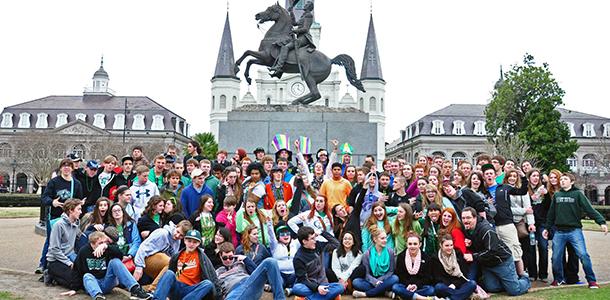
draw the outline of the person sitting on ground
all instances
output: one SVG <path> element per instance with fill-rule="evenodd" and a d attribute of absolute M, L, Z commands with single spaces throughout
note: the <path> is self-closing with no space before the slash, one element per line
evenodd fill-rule
<path fill-rule="evenodd" d="M 366 270 L 364 278 L 356 278 L 353 282 L 354 292 L 351 294 L 355 297 L 373 297 L 385 294 L 390 295 L 392 288 L 400 279 L 394 274 L 396 265 L 395 255 L 392 249 L 387 246 L 387 236 L 385 230 L 376 226 L 372 226 L 369 230 L 372 236 L 373 244 L 363 255 L 362 263 Z"/>
<path fill-rule="evenodd" d="M 251 259 L 257 266 L 265 259 L 271 256 L 267 247 L 260 243 L 259 242 L 259 234 L 263 234 L 263 232 L 259 232 L 259 228 L 253 225 L 248 225 L 242 233 L 241 245 L 238 246 L 235 253 L 239 255 L 244 255 Z"/>
<path fill-rule="evenodd" d="M 241 255 L 234 255 L 235 250 L 232 242 L 225 242 L 219 246 L 219 254 L 222 260 L 223 266 L 217 269 L 216 273 L 220 282 L 222 293 L 224 300 L 257 299 L 261 298 L 265 283 L 268 282 L 273 292 L 273 299 L 278 300 L 286 299 L 282 287 L 282 279 L 276 259 L 271 258 L 267 258 L 258 266 L 248 257 Z"/>
<path fill-rule="evenodd" d="M 139 232 L 135 223 L 129 216 L 121 205 L 117 203 L 113 203 L 110 208 L 110 216 L 107 228 L 112 227 L 116 228 L 118 234 L 116 243 L 119 249 L 123 254 L 122 261 L 125 262 L 133 259 L 136 255 L 142 241 Z"/>
<path fill-rule="evenodd" d="M 301 246 L 295 255 L 293 261 L 296 278 L 296 282 L 292 288 L 291 293 L 296 296 L 305 297 L 309 299 L 334 299 L 345 291 L 344 286 L 340 283 L 329 283 L 326 274 L 324 265 L 322 261 L 322 255 L 319 253 L 324 249 L 317 249 L 316 244 L 316 234 L 313 228 L 307 226 L 303 226 L 298 229 L 297 236 Z M 338 241 L 325 230 L 322 234 L 336 248 Z"/>
<path fill-rule="evenodd" d="M 270 250 L 272 257 L 278 261 L 278 266 L 282 275 L 284 288 L 288 288 L 292 287 L 296 279 L 296 275 L 294 273 L 293 259 L 300 246 L 298 240 L 292 240 L 290 229 L 282 220 L 275 228 L 272 219 L 268 215 L 265 226 L 270 240 Z"/>
<path fill-rule="evenodd" d="M 412 231 L 408 233 L 407 244 L 407 249 L 399 254 L 396 261 L 396 272 L 399 277 L 398 283 L 393 286 L 392 291 L 398 296 L 404 299 L 427 299 L 428 296 L 434 295 L 435 291 L 433 287 L 433 272 L 432 267 L 433 263 L 429 256 L 425 252 L 420 249 L 421 243 L 421 237 L 416 233 Z"/>
<path fill-rule="evenodd" d="M 222 266 L 222 262 L 220 258 L 219 251 L 219 247 L 222 243 L 227 242 L 231 242 L 231 235 L 228 229 L 224 227 L 219 227 L 215 233 L 213 243 L 208 244 L 204 249 L 206 255 L 207 255 L 215 269 Z"/>
<path fill-rule="evenodd" d="M 213 266 L 210 260 L 200 247 L 201 243 L 201 236 L 198 230 L 189 230 L 184 237 L 185 248 L 171 257 L 168 269 L 160 279 L 154 294 L 154 299 L 167 299 L 167 297 L 178 300 L 185 299 L 202 299 L 211 294 L 216 300 L 220 295 L 220 285 Z"/>
<path fill-rule="evenodd" d="M 89 236 L 89 244 L 82 248 L 79 252 L 74 262 L 74 269 L 79 276 L 83 278 L 83 283 L 85 291 L 95 300 L 100 300 L 107 299 L 103 295 L 111 292 L 113 288 L 120 284 L 128 289 L 131 294 L 131 299 L 151 299 L 153 296 L 145 292 L 130 273 L 122 262 L 123 254 L 116 245 L 111 244 L 111 240 L 104 232 L 96 231 Z"/>
<path fill-rule="evenodd" d="M 349 292 L 351 290 L 353 279 L 364 276 L 364 269 L 361 265 L 363 255 L 360 249 L 359 241 L 358 240 L 351 231 L 344 231 L 340 237 L 341 243 L 338 248 L 333 251 L 331 263 L 331 267 L 327 273 L 327 276 L 330 282 L 337 282 L 343 285 L 344 289 Z"/>
<path fill-rule="evenodd" d="M 530 286 L 528 275 L 518 276 L 516 270 L 511 250 L 499 238 L 497 233 L 489 223 L 477 214 L 476 210 L 470 207 L 466 207 L 462 212 L 462 220 L 466 233 L 466 245 L 473 254 L 465 254 L 464 259 L 468 262 L 476 262 L 481 268 L 483 276 L 483 285 L 486 291 L 494 293 L 505 290 L 511 296 L 526 294 Z"/>
<path fill-rule="evenodd" d="M 201 246 L 204 247 L 213 242 L 216 229 L 216 225 L 213 214 L 214 206 L 214 199 L 209 195 L 202 195 L 199 208 L 191 216 L 190 220 L 193 225 L 193 229 L 198 230 L 202 235 L 202 239 Z"/>
<path fill-rule="evenodd" d="M 138 221 L 138 229 L 140 233 L 143 240 L 144 240 L 154 231 L 164 226 L 162 216 L 164 211 L 165 205 L 165 201 L 162 197 L 157 195 L 152 197 L 149 201 L 142 215 Z"/>
<path fill-rule="evenodd" d="M 450 299 L 461 300 L 469 299 L 473 292 L 477 289 L 477 285 L 475 281 L 467 279 L 464 274 L 468 274 L 468 266 L 465 261 L 461 252 L 458 248 L 454 247 L 452 234 L 445 234 L 440 237 L 440 242 L 441 248 L 438 253 L 433 259 L 434 265 L 433 269 L 434 277 L 438 283 L 434 287 L 437 295 L 443 297 L 450 297 Z M 487 296 L 482 299 L 489 298 Z"/>
<path fill-rule="evenodd" d="M 135 265 L 134 278 L 139 281 L 145 272 L 149 277 L 154 278 L 149 290 L 154 290 L 160 278 L 167 269 L 171 256 L 179 252 L 180 243 L 187 231 L 192 229 L 192 225 L 187 219 L 175 225 L 170 223 L 170 224 L 152 232 L 150 235 L 140 246 L 134 260 Z"/>
<path fill-rule="evenodd" d="M 82 212 L 82 201 L 77 199 L 69 199 L 62 204 L 64 212 L 61 216 L 61 219 L 55 223 L 52 227 L 49 239 L 49 245 L 48 252 L 46 257 L 48 262 L 47 268 L 44 272 L 43 278 L 46 285 L 50 285 L 54 281 L 60 285 L 75 290 L 80 286 L 80 280 L 73 271 L 73 263 L 77 255 L 74 250 L 75 243 L 77 236 L 81 233 L 79 229 L 79 218 Z"/>

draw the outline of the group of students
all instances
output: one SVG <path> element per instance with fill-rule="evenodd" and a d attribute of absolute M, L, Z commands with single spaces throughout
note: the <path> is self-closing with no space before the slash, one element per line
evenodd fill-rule
<path fill-rule="evenodd" d="M 47 234 L 39 269 L 46 284 L 56 283 L 69 288 L 69 295 L 82 287 L 94 299 L 101 299 L 117 285 L 127 288 L 136 299 L 229 299 L 260 298 L 264 290 L 273 293 L 274 299 L 283 299 L 288 295 L 309 299 L 335 299 L 346 293 L 359 297 L 387 296 L 391 298 L 422 299 L 437 297 L 455 299 L 488 298 L 489 294 L 503 291 L 512 296 L 527 292 L 533 280 L 548 281 L 548 240 L 553 239 L 552 266 L 554 285 L 578 282 L 578 261 L 582 262 L 589 288 L 598 287 L 585 246 L 580 219 L 584 212 L 607 232 L 604 218 L 595 210 L 581 191 L 574 186 L 574 175 L 553 170 L 546 175 L 525 160 L 520 167 L 500 156 L 480 155 L 474 164 L 461 160 L 457 166 L 441 157 L 420 156 L 414 166 L 398 159 L 386 159 L 378 170 L 373 156 L 367 156 L 362 166 L 352 165 L 351 145 L 331 140 L 332 152 L 320 148 L 314 156 L 299 140 L 294 143 L 295 159 L 287 144 L 275 143 L 275 158 L 260 148 L 254 149 L 252 158 L 240 147 L 230 159 L 223 149 L 212 162 L 200 155 L 199 145 L 194 141 L 189 142 L 186 156 L 180 162 L 175 145 L 168 147 L 167 152 L 154 158 L 150 166 L 140 146 L 119 161 L 111 154 L 99 164 L 92 160 L 81 170 L 78 157 L 71 156 L 61 161 L 57 175 L 48 183 L 41 200 L 48 207 Z"/>

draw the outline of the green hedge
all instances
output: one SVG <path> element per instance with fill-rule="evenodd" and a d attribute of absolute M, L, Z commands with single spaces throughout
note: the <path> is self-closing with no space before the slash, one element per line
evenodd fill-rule
<path fill-rule="evenodd" d="M 41 202 L 41 196 L 36 194 L 13 194 L 5 193 L 0 195 L 0 207 L 40 207 Z"/>
<path fill-rule="evenodd" d="M 603 215 L 606 220 L 606 221 L 610 222 L 610 206 L 606 206 L 594 205 L 593 207 L 601 214 Z"/>

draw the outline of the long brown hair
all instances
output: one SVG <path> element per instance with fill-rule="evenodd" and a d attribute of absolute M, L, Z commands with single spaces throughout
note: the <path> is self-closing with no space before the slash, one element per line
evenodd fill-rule
<path fill-rule="evenodd" d="M 423 193 L 422 196 L 422 205 L 425 209 L 426 208 L 432 203 L 436 203 L 439 207 L 442 207 L 442 196 L 438 186 L 437 186 L 433 184 L 429 183 L 425 185 L 425 190 L 433 189 L 436 193 L 434 199 L 428 199 L 427 192 Z"/>
<path fill-rule="evenodd" d="M 132 219 L 121 205 L 117 202 L 115 203 L 114 203 L 109 207 L 109 211 L 110 215 L 108 219 L 108 224 L 115 226 L 121 225 L 125 226 L 128 222 L 133 221 Z M 116 206 L 117 206 L 121 208 L 123 215 L 121 224 L 116 223 L 116 221 L 112 216 L 112 209 Z"/>
<path fill-rule="evenodd" d="M 277 211 L 277 208 L 278 204 L 283 202 L 283 203 L 287 205 L 287 204 L 283 199 L 279 199 L 277 200 L 276 200 L 272 209 L 272 217 L 273 225 L 276 226 L 279 222 L 281 220 L 287 222 L 289 218 L 288 210 L 288 206 L 286 209 L 287 209 L 287 214 L 283 217 L 281 217 Z"/>
<path fill-rule="evenodd" d="M 161 202 L 165 202 L 166 200 L 160 196 L 156 195 L 151 197 L 145 209 L 142 214 L 142 216 L 147 215 L 152 218 L 153 216 L 153 211 L 156 205 Z"/>
<path fill-rule="evenodd" d="M 541 177 L 542 175 L 539 169 L 535 168 L 533 168 L 527 173 L 528 185 L 528 193 L 529 195 L 533 195 L 540 186 L 542 186 L 542 179 Z M 536 171 L 539 175 L 539 181 L 537 185 L 535 186 L 533 186 L 531 181 L 530 178 Z"/>
<path fill-rule="evenodd" d="M 250 240 L 250 233 L 254 230 L 259 230 L 257 229 L 259 228 L 252 224 L 249 224 L 242 233 L 241 242 L 245 254 L 251 252 L 253 243 Z M 259 232 L 260 235 L 263 232 Z"/>
<path fill-rule="evenodd" d="M 236 179 L 236 181 L 233 187 L 234 195 L 237 199 L 242 199 L 243 191 L 242 184 L 242 180 L 239 175 L 238 175 Z M 237 167 L 235 166 L 228 166 L 223 172 L 223 180 L 225 180 L 229 173 L 234 172 L 238 173 Z M 240 170 L 239 174 L 241 174 Z"/>
<path fill-rule="evenodd" d="M 326 197 L 322 195 L 317 195 L 317 196 L 314 201 L 313 205 L 309 205 L 311 206 L 310 211 L 308 215 L 309 220 L 310 219 L 314 218 L 316 211 L 316 204 L 315 206 L 318 197 L 324 199 L 324 206 L 323 211 L 326 215 L 326 217 L 330 220 L 331 226 L 332 227 L 333 226 L 333 222 L 332 213 L 329 208 L 328 206 L 328 202 Z M 326 224 L 322 221 L 324 220 L 320 220 L 321 224 L 326 232 L 326 229 L 327 231 Z"/>
<path fill-rule="evenodd" d="M 411 206 L 407 203 L 403 202 L 399 204 L 399 208 L 402 208 L 405 212 L 405 216 L 404 220 L 400 221 L 396 217 L 393 227 L 393 232 L 396 236 L 399 234 L 403 236 L 406 241 L 409 231 L 413 230 L 413 211 Z"/>
<path fill-rule="evenodd" d="M 440 232 L 443 232 L 449 234 L 455 229 L 460 229 L 461 227 L 459 220 L 456 213 L 454 209 L 450 207 L 446 207 L 441 211 L 440 218 L 442 220 L 442 217 L 445 212 L 447 212 L 451 214 L 452 218 L 451 222 L 445 227 L 443 229 L 443 225 L 441 220 L 440 224 Z"/>
<path fill-rule="evenodd" d="M 92 223 L 90 224 L 106 224 L 108 219 L 109 219 L 109 214 L 111 214 L 110 209 L 110 207 L 112 203 L 112 201 L 106 197 L 101 197 L 96 201 L 92 215 L 92 219 L 91 217 Z M 104 216 L 102 216 L 99 210 L 99 207 L 102 202 L 106 202 L 108 208 Z"/>
<path fill-rule="evenodd" d="M 561 189 L 560 188 L 559 181 L 561 177 L 562 173 L 562 172 L 556 169 L 552 169 L 549 173 L 549 180 L 547 184 L 548 195 L 552 198 L 555 192 L 556 192 Z M 551 174 L 555 174 L 557 176 L 557 180 L 558 184 L 557 187 L 553 186 L 550 181 L 550 176 Z"/>
<path fill-rule="evenodd" d="M 371 231 L 371 227 L 377 227 L 377 219 L 373 212 L 376 207 L 380 207 L 383 208 L 384 213 L 383 222 L 384 223 L 383 228 L 386 233 L 386 234 L 391 235 L 392 231 L 388 218 L 385 205 L 383 201 L 376 201 L 372 206 L 371 210 L 371 214 L 367 220 L 365 224 L 365 227 L 369 229 L 369 231 Z"/>

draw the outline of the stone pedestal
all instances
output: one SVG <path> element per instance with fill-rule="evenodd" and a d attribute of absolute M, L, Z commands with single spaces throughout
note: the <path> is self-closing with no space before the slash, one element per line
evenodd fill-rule
<path fill-rule="evenodd" d="M 271 105 L 245 105 L 228 113 L 227 121 L 220 121 L 219 126 L 219 147 L 233 153 L 238 147 L 243 147 L 251 154 L 256 147 L 263 147 L 270 154 L 275 152 L 271 142 L 275 134 L 287 134 L 291 140 L 290 150 L 294 151 L 292 142 L 300 136 L 308 136 L 311 140 L 312 146 L 311 151 L 314 156 L 319 148 L 332 149 L 330 140 L 337 139 L 341 144 L 347 142 L 351 144 L 354 150 L 352 162 L 356 164 L 362 164 L 366 155 L 371 154 L 377 157 L 377 127 L 375 123 L 370 123 L 368 114 L 353 108 L 332 108 L 321 106 Z"/>

